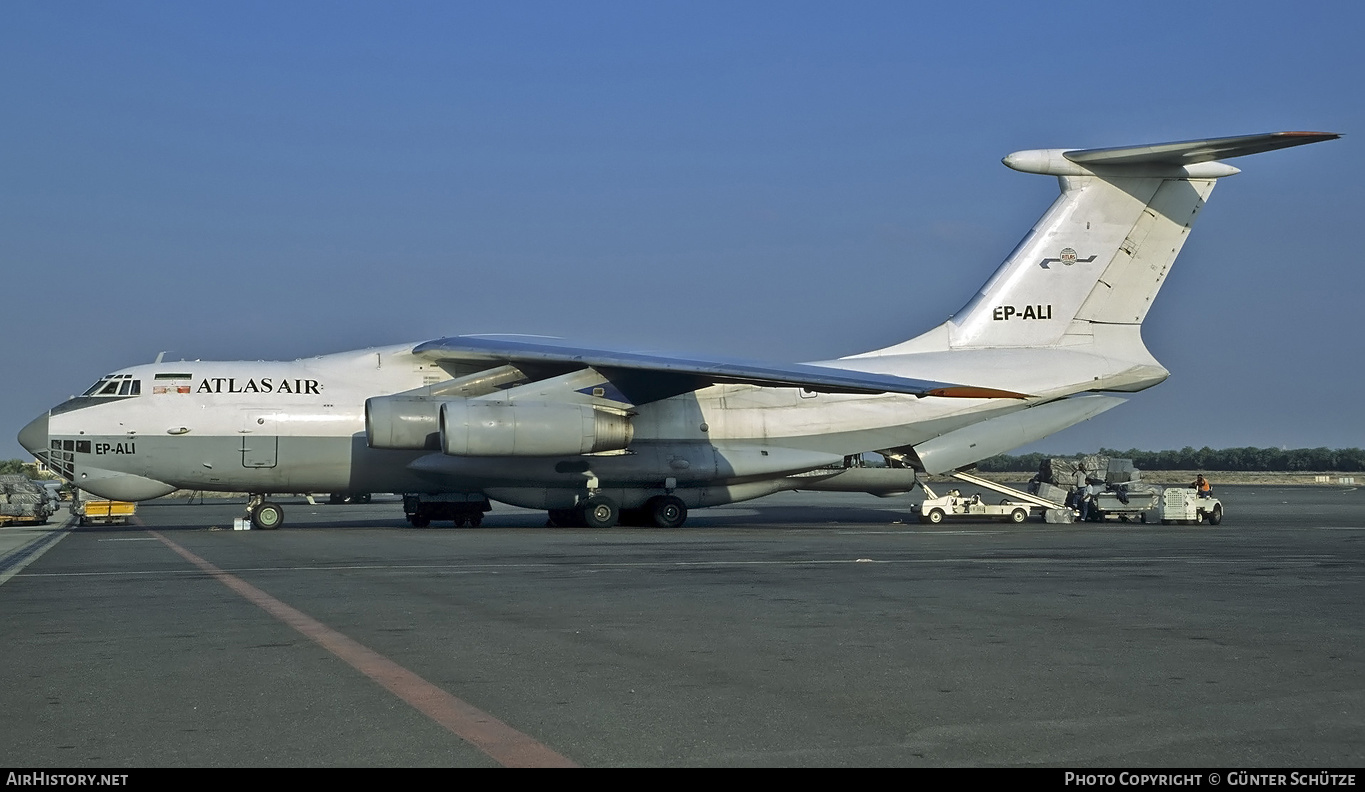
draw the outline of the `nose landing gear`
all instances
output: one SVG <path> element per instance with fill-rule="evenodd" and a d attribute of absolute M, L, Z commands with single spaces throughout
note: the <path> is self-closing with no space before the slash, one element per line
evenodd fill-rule
<path fill-rule="evenodd" d="M 255 530 L 276 530 L 283 524 L 283 508 L 277 504 L 265 500 L 266 494 L 251 494 L 247 507 L 247 517 Z"/>

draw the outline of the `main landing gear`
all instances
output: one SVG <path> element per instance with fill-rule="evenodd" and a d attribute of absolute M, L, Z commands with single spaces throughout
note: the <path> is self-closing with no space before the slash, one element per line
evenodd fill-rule
<path fill-rule="evenodd" d="M 635 527 L 675 528 L 682 526 L 687 517 L 687 507 L 681 499 L 671 495 L 659 496 L 650 499 L 641 508 L 621 509 L 613 499 L 597 494 L 571 509 L 552 509 L 548 511 L 547 527 L 574 527 L 609 528 L 618 524 Z"/>
<path fill-rule="evenodd" d="M 247 505 L 247 517 L 255 530 L 276 530 L 284 523 L 282 506 L 265 500 L 266 494 L 252 494 Z"/>

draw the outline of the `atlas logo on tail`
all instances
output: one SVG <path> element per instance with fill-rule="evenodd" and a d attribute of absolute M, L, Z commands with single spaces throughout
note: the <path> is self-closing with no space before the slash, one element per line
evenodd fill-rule
<path fill-rule="evenodd" d="M 1067 248 L 1063 249 L 1056 258 L 1045 258 L 1039 261 L 1039 266 L 1044 269 L 1049 269 L 1049 263 L 1060 263 L 1066 266 L 1072 265 L 1076 263 L 1089 263 L 1095 261 L 1098 256 L 1092 255 L 1083 259 L 1079 259 L 1076 251 L 1072 248 Z"/>

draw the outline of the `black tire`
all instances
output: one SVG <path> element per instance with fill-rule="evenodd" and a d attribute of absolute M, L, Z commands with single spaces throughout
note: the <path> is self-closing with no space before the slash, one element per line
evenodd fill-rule
<path fill-rule="evenodd" d="M 1208 516 L 1208 523 L 1215 526 L 1221 524 L 1223 517 L 1223 513 L 1221 504 L 1216 504 L 1212 512 Z"/>
<path fill-rule="evenodd" d="M 620 510 L 616 502 L 606 496 L 593 496 L 578 509 L 587 528 L 610 528 L 617 525 L 620 515 Z"/>
<path fill-rule="evenodd" d="M 1015 524 L 1021 524 L 1027 521 L 1028 514 L 1027 510 L 1021 508 L 1013 510 L 1010 514 L 1010 521 Z"/>
<path fill-rule="evenodd" d="M 945 514 L 941 509 L 935 508 L 929 512 L 926 518 L 929 524 L 940 524 L 944 520 Z"/>
<path fill-rule="evenodd" d="M 688 514 L 687 506 L 680 498 L 671 495 L 654 497 L 645 505 L 651 525 L 661 528 L 677 528 L 682 526 L 686 521 Z"/>
<path fill-rule="evenodd" d="M 468 520 L 470 527 L 478 527 L 482 524 L 483 515 L 480 513 L 474 513 L 469 516 Z"/>
<path fill-rule="evenodd" d="M 367 504 L 371 502 L 371 493 L 364 493 L 353 496 L 352 501 L 354 503 L 363 504 Z"/>
<path fill-rule="evenodd" d="M 329 496 L 328 503 L 334 505 L 343 504 L 346 500 L 345 496 L 339 493 L 330 493 Z"/>
<path fill-rule="evenodd" d="M 260 503 L 251 513 L 250 518 L 253 528 L 257 530 L 277 530 L 284 522 L 282 507 L 269 501 Z"/>
<path fill-rule="evenodd" d="M 410 515 L 410 521 L 413 527 L 418 528 L 426 528 L 430 526 L 431 522 L 431 518 L 428 515 L 421 513 Z"/>

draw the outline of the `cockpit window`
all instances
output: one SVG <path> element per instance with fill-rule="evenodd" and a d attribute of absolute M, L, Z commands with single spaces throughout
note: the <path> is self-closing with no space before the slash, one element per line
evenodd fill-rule
<path fill-rule="evenodd" d="M 89 397 L 120 396 L 135 396 L 140 395 L 140 380 L 135 379 L 129 374 L 120 374 L 103 377 L 82 395 Z"/>

